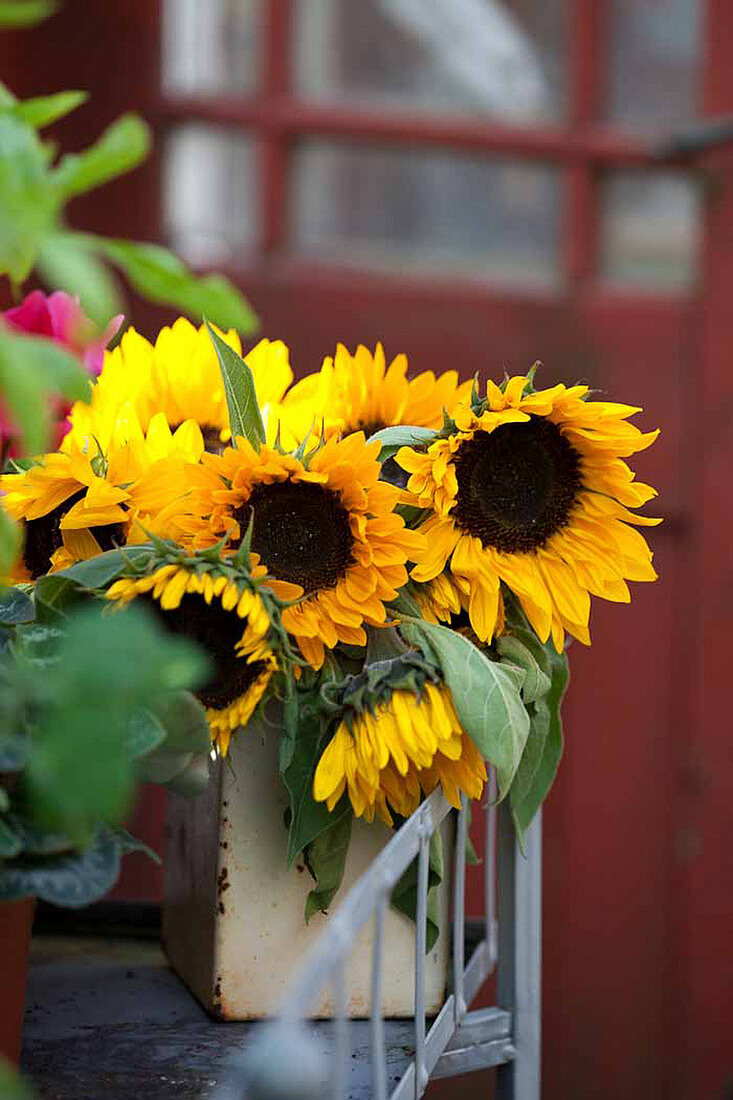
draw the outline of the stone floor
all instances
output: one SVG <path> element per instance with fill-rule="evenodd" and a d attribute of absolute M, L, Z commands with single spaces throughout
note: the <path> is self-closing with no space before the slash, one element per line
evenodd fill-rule
<path fill-rule="evenodd" d="M 47 936 L 34 937 L 27 998 L 22 1066 L 42 1100 L 182 1100 L 210 1097 L 226 1077 L 227 1065 L 233 1055 L 262 1028 L 262 1023 L 218 1023 L 208 1016 L 171 971 L 158 944 L 143 940 Z M 356 1021 L 351 1026 L 352 1044 L 350 1100 L 367 1100 L 372 1095 L 368 1069 L 369 1023 Z M 399 1080 L 412 1052 L 412 1023 L 392 1020 L 386 1024 L 390 1089 Z M 318 1039 L 326 1056 L 332 1047 L 332 1027 L 328 1022 L 315 1025 Z"/>

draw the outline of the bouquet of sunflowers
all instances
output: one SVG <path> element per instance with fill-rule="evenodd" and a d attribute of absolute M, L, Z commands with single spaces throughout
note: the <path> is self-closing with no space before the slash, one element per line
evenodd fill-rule
<path fill-rule="evenodd" d="M 569 636 L 588 645 L 591 596 L 628 603 L 628 581 L 654 581 L 651 551 L 636 527 L 660 522 L 634 512 L 656 495 L 623 461 L 656 439 L 629 423 L 635 407 L 591 399 L 587 385 L 535 388 L 535 368 L 518 377 L 461 382 L 456 372 L 408 374 L 405 355 L 387 362 L 381 346 L 351 354 L 341 345 L 317 372 L 295 382 L 286 345 L 263 339 L 243 357 L 238 335 L 179 319 L 152 344 L 130 328 L 107 354 L 89 403 L 76 403 L 60 448 L 2 476 L 5 509 L 24 526 L 24 550 L 13 575 L 40 606 L 64 607 L 80 600 L 105 600 L 111 615 L 123 615 L 130 604 L 144 604 L 168 632 L 192 638 L 210 656 L 210 674 L 197 693 L 206 710 L 214 754 L 225 758 L 233 738 L 247 740 L 249 724 L 266 705 L 278 714 L 280 774 L 290 797 L 288 852 L 303 855 L 317 881 L 321 862 L 330 861 L 329 888 L 314 891 L 311 907 L 326 909 L 334 894 L 333 861 L 345 863 L 344 824 L 357 817 L 397 824 L 438 786 L 452 805 L 480 797 L 492 767 L 500 799 L 507 798 L 521 839 L 552 784 L 563 746 L 559 710 L 569 675 L 565 650 Z"/>

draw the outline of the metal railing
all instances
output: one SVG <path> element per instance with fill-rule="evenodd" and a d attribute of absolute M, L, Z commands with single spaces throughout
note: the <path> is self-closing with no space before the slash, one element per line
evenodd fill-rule
<path fill-rule="evenodd" d="M 407 820 L 349 892 L 305 958 L 279 1014 L 232 1063 L 229 1079 L 216 1094 L 216 1100 L 246 1097 L 256 1100 L 301 1099 L 329 1096 L 334 1100 L 347 1099 L 351 1052 L 345 976 L 346 963 L 360 931 L 373 918 L 375 930 L 372 952 L 369 1039 L 370 1096 L 375 1100 L 419 1100 L 431 1077 L 442 1077 L 497 1066 L 499 1100 L 539 1100 L 541 876 L 541 828 L 539 815 L 526 835 L 524 856 L 519 852 L 508 807 L 496 807 L 493 782 L 488 785 L 485 810 L 484 910 L 483 937 L 465 965 L 465 888 L 468 809 L 465 797 L 457 818 L 453 867 L 452 991 L 428 1029 L 425 1008 L 425 973 L 430 841 L 452 809 L 438 789 Z M 414 1056 L 391 1093 L 387 1089 L 388 1022 L 382 1017 L 381 1002 L 385 917 L 392 890 L 416 856 L 418 860 L 414 977 Z M 314 1034 L 326 1024 L 306 1024 L 317 997 L 331 982 L 335 994 L 332 1040 L 326 1053 Z M 468 1007 L 494 968 L 497 976 L 497 1007 L 470 1012 Z"/>

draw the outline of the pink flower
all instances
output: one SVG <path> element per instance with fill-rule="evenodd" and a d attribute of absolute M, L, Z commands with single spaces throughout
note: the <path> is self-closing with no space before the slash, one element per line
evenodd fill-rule
<path fill-rule="evenodd" d="M 15 330 L 29 334 L 47 337 L 75 354 L 90 377 L 96 378 L 102 370 L 105 347 L 118 331 L 123 319 L 122 314 L 113 318 L 102 334 L 84 313 L 78 299 L 62 291 L 56 291 L 47 297 L 40 289 L 29 294 L 20 305 L 0 314 L 0 319 Z M 17 432 L 5 410 L 0 406 L 0 444 L 3 458 L 17 454 Z M 57 447 L 70 426 L 66 419 L 70 406 L 62 398 L 52 398 L 53 415 L 57 430 L 53 445 Z"/>

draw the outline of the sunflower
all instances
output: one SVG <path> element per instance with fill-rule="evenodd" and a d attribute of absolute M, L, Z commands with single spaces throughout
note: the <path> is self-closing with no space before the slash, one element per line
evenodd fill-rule
<path fill-rule="evenodd" d="M 43 455 L 38 463 L 22 473 L 3 475 L 0 481 L 4 506 L 13 518 L 25 522 L 23 563 L 31 580 L 51 571 L 56 571 L 120 545 L 147 540 L 143 529 L 164 532 L 161 517 L 172 504 L 178 510 L 187 490 L 185 463 L 198 459 L 204 447 L 201 432 L 193 422 L 184 423 L 172 433 L 162 413 L 153 417 L 144 435 L 135 415 L 128 408 L 126 418 L 117 420 L 109 435 L 109 449 L 104 453 L 95 439 L 88 450 L 72 444 L 67 450 Z"/>
<path fill-rule="evenodd" d="M 642 433 L 627 421 L 640 408 L 588 399 L 588 386 L 559 386 L 531 393 L 530 378 L 519 376 L 508 379 L 504 391 L 489 381 L 486 400 L 477 407 L 460 405 L 453 413 L 454 430 L 430 445 L 425 453 L 404 447 L 396 454 L 397 463 L 411 475 L 407 487 L 420 507 L 432 511 L 420 526 L 430 548 L 410 574 L 415 581 L 430 582 L 447 568 L 469 611 L 471 625 L 481 640 L 491 640 L 501 617 L 501 582 L 514 592 L 541 641 L 551 636 L 558 651 L 562 650 L 565 631 L 589 645 L 590 594 L 622 603 L 631 600 L 626 580 L 649 581 L 656 579 L 647 542 L 631 525 L 653 525 L 661 521 L 630 512 L 657 495 L 652 487 L 638 482 L 623 459 L 651 445 L 659 432 Z"/>
<path fill-rule="evenodd" d="M 186 531 L 194 547 L 207 547 L 227 538 L 236 547 L 252 521 L 252 547 L 267 568 L 276 592 L 280 581 L 300 586 L 303 600 L 283 611 L 283 626 L 294 635 L 306 660 L 319 669 L 324 661 L 325 647 L 332 648 L 339 642 L 365 645 L 364 623 L 382 624 L 386 617 L 385 603 L 394 599 L 407 578 L 406 562 L 418 560 L 423 550 L 423 537 L 405 527 L 403 519 L 393 511 L 400 497 L 400 490 L 379 481 L 378 443 L 367 444 L 363 433 L 356 433 L 340 441 L 333 437 L 303 461 L 263 445 L 258 453 L 245 439 L 237 439 L 237 448 L 227 448 L 221 456 L 204 454 L 200 465 L 189 467 L 191 517 Z"/>
<path fill-rule="evenodd" d="M 179 318 L 172 326 L 161 329 L 154 346 L 130 327 L 113 351 L 106 353 L 104 367 L 92 393 L 91 405 L 77 403 L 70 416 L 74 441 L 81 446 L 94 436 L 106 447 L 105 428 L 113 428 L 116 414 L 129 402 L 145 430 L 155 413 L 162 412 L 172 430 L 192 418 L 201 429 L 207 449 L 218 450 L 231 438 L 227 403 L 216 352 L 204 325 L 197 329 L 185 318 Z M 244 357 L 254 377 L 258 401 L 266 423 L 270 410 L 280 399 L 293 378 L 287 346 L 282 342 L 263 339 Z M 241 343 L 236 331 L 219 334 L 237 353 L 241 354 Z"/>
<path fill-rule="evenodd" d="M 450 691 L 437 674 L 412 669 L 413 687 L 392 687 L 385 683 L 373 689 L 370 697 L 361 691 L 351 691 L 352 702 L 319 760 L 314 777 L 313 795 L 317 802 L 325 801 L 331 811 L 346 790 L 356 816 L 372 820 L 376 814 L 389 825 L 393 824 L 392 811 L 408 818 L 417 807 L 423 794 L 429 795 L 439 784 L 450 804 L 460 809 L 462 791 L 473 799 L 480 798 L 486 778 L 485 763 L 474 743 L 462 729 L 454 708 Z M 356 681 L 370 675 L 365 671 Z"/>
<path fill-rule="evenodd" d="M 325 359 L 320 371 L 298 382 L 285 396 L 279 409 L 282 436 L 290 446 L 302 442 L 314 424 L 319 432 L 323 423 L 327 432 L 336 431 L 343 435 L 363 430 L 367 437 L 385 427 L 402 424 L 438 428 L 443 426 L 443 409 L 450 411 L 461 401 L 467 399 L 471 383 L 459 383 L 457 371 L 451 370 L 436 377 L 432 371 L 422 372 L 412 379 L 407 378 L 408 361 L 404 354 L 397 355 L 387 367 L 382 345 L 378 342 L 374 354 L 360 344 L 353 357 L 344 345 L 338 343 L 335 357 Z"/>
<path fill-rule="evenodd" d="M 139 598 L 153 609 L 166 629 L 193 639 L 212 659 L 212 671 L 208 681 L 195 693 L 205 706 L 212 740 L 221 754 L 226 755 L 233 732 L 248 722 L 265 693 L 278 666 L 276 633 L 273 629 L 273 601 L 262 586 L 266 571 L 258 564 L 249 572 L 201 555 L 187 555 L 173 549 L 176 559 L 162 563 L 152 554 L 143 572 L 120 577 L 105 592 L 106 598 L 124 607 Z"/>

